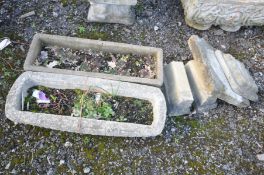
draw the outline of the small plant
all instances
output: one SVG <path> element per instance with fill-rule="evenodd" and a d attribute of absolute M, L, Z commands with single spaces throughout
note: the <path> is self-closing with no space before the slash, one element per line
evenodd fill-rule
<path fill-rule="evenodd" d="M 80 27 L 78 29 L 80 34 L 84 34 L 86 32 L 86 28 L 82 26 L 78 26 Z"/>
<path fill-rule="evenodd" d="M 111 104 L 108 103 L 102 100 L 101 100 L 98 102 L 96 101 L 94 96 L 92 94 L 88 94 L 88 91 L 84 92 L 83 92 L 80 90 L 76 90 L 76 94 L 77 94 L 73 109 L 73 116 L 79 117 L 90 118 L 97 118 L 110 119 L 114 114 Z"/>
<path fill-rule="evenodd" d="M 103 116 L 101 117 L 106 119 L 111 118 L 112 115 L 114 115 L 114 112 L 110 104 L 109 104 L 105 102 L 103 102 L 99 108 L 98 106 L 97 113 L 98 111 L 99 115 Z"/>
<path fill-rule="evenodd" d="M 86 145 L 88 145 L 91 139 L 89 138 L 91 137 L 86 136 L 85 138 L 84 136 L 83 143 Z"/>
<path fill-rule="evenodd" d="M 121 115 L 117 120 L 119 122 L 123 122 L 127 121 L 127 117 L 126 119 L 125 116 Z"/>
<path fill-rule="evenodd" d="M 135 7 L 135 9 L 137 13 L 138 14 L 140 14 L 144 11 L 144 7 L 142 3 L 138 3 Z"/>
<path fill-rule="evenodd" d="M 138 107 L 142 107 L 143 105 L 141 100 L 134 100 L 134 105 Z"/>

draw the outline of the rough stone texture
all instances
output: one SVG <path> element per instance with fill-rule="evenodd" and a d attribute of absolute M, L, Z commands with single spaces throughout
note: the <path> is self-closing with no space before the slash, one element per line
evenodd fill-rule
<path fill-rule="evenodd" d="M 178 116 L 190 113 L 190 109 L 194 100 L 185 69 L 183 62 L 176 62 L 174 61 L 169 64 L 165 66 L 164 71 L 164 76 L 165 74 L 164 81 L 166 92 L 167 103 L 168 111 L 168 115 L 171 116 Z"/>
<path fill-rule="evenodd" d="M 37 72 L 25 72 L 18 78 L 12 87 L 7 97 L 5 112 L 7 118 L 17 123 L 31 124 L 32 125 L 57 130 L 87 134 L 111 136 L 132 137 L 142 137 L 155 136 L 160 134 L 164 128 L 166 117 L 166 104 L 164 96 L 159 88 L 131 83 L 114 81 L 82 76 L 57 74 Z M 93 87 L 102 89 L 107 92 L 112 93 L 113 89 L 117 89 L 116 95 L 142 99 L 150 101 L 153 106 L 153 121 L 151 125 L 135 124 L 131 123 L 108 121 L 67 116 L 39 113 L 34 113 L 25 111 L 21 111 L 22 93 L 25 96 L 29 87 L 40 85 L 52 88 L 69 89 L 77 89 L 87 90 Z"/>
<path fill-rule="evenodd" d="M 90 6 L 88 14 L 88 21 L 93 22 L 117 23 L 119 23 L 129 25 L 133 24 L 135 19 L 135 13 L 133 8 L 132 10 L 132 5 L 136 5 L 137 1 L 138 0 L 133 0 L 131 1 L 127 0 L 121 1 L 123 0 L 94 0 L 90 1 Z"/>
<path fill-rule="evenodd" d="M 128 25 L 132 25 L 134 23 L 135 17 L 134 11 L 131 7 L 131 6 L 126 5 L 122 5 L 102 4 L 91 4 L 89 9 L 88 16 L 88 21 L 91 22 L 95 22 L 114 23 L 119 23 Z"/>
<path fill-rule="evenodd" d="M 192 52 L 194 59 L 200 62 L 205 65 L 208 70 L 208 78 L 213 82 L 216 93 L 216 97 L 229 103 L 239 107 L 246 107 L 250 104 L 248 100 L 238 94 L 234 92 L 229 83 L 227 78 L 222 69 L 216 57 L 215 53 L 215 49 L 210 45 L 203 39 L 195 35 L 194 35 L 192 36 L 191 36 L 188 42 L 190 48 Z"/>
<path fill-rule="evenodd" d="M 24 68 L 25 70 L 41 72 L 46 72 L 63 74 L 76 75 L 86 76 L 93 77 L 116 80 L 121 81 L 131 82 L 161 87 L 163 83 L 163 53 L 162 49 L 150 47 L 140 46 L 128 44 L 111 42 L 85 39 L 70 37 L 54 35 L 40 34 L 36 34 L 30 46 L 29 52 L 28 52 L 26 60 L 24 64 Z M 99 51 L 103 51 L 117 53 L 132 53 L 144 55 L 149 54 L 153 55 L 156 59 L 155 63 L 157 68 L 156 71 L 157 76 L 156 79 L 151 79 L 145 78 L 124 76 L 116 75 L 101 73 L 90 72 L 67 70 L 54 68 L 50 68 L 39 66 L 33 65 L 38 56 L 40 52 L 43 45 L 56 45 L 62 47 L 66 47 L 74 49 L 91 49 Z"/>
<path fill-rule="evenodd" d="M 260 26 L 264 24 L 264 0 L 181 0 L 183 7 L 185 11 L 185 20 L 188 25 L 197 29 L 201 30 L 205 30 L 209 29 L 213 25 L 219 25 L 223 30 L 230 31 L 235 31 L 239 30 L 241 26 Z"/>
<path fill-rule="evenodd" d="M 209 76 L 207 69 L 204 64 L 194 60 L 190 60 L 185 66 L 187 74 L 190 84 L 195 102 L 195 106 L 197 111 L 201 112 L 210 110 L 217 107 L 217 92 L 214 86 L 214 83 L 208 78 Z"/>
<path fill-rule="evenodd" d="M 228 54 L 222 54 L 224 53 L 216 49 L 215 53 L 218 60 L 230 84 L 232 89 L 238 94 L 252 101 L 258 101 L 258 97 L 257 92 L 258 92 L 258 88 L 253 79 L 250 75 L 249 71 L 245 68 L 244 64 L 234 58 L 232 55 Z"/>
<path fill-rule="evenodd" d="M 109 4 L 124 5 L 135 5 L 137 4 L 137 0 L 90 0 L 88 1 L 92 4 L 96 3 L 101 4 Z"/>

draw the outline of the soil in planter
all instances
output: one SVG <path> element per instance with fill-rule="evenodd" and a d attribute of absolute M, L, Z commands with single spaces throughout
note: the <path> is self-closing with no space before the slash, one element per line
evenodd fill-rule
<path fill-rule="evenodd" d="M 151 55 L 147 55 L 125 54 L 120 54 L 94 51 L 89 49 L 75 50 L 68 48 L 63 48 L 55 46 L 51 47 L 43 47 L 39 56 L 35 63 L 35 64 L 51 68 L 55 68 L 71 70 L 91 72 L 107 73 L 108 74 L 120 75 L 137 77 L 155 79 L 157 75 L 156 74 L 156 67 L 155 62 L 156 58 Z"/>
<path fill-rule="evenodd" d="M 149 101 L 132 98 L 113 95 L 106 93 L 100 93 L 92 91 L 72 90 L 68 90 L 54 89 L 41 86 L 37 86 L 29 89 L 28 94 L 24 101 L 24 111 L 29 111 L 37 113 L 42 113 L 62 115 L 66 115 L 75 117 L 92 118 L 100 120 L 104 120 L 124 122 L 151 125 L 153 118 L 152 104 Z M 37 98 L 33 97 L 32 95 L 35 90 L 39 90 L 45 94 L 45 96 L 50 102 L 45 104 L 43 103 L 37 103 Z"/>

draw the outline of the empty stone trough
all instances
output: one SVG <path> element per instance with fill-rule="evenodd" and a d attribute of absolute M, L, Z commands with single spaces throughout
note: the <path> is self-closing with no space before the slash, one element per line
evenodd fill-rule
<path fill-rule="evenodd" d="M 92 77 L 115 80 L 120 81 L 130 82 L 149 85 L 154 86 L 161 87 L 163 83 L 163 53 L 162 49 L 151 47 L 142 46 L 120 43 L 104 41 L 85 39 L 70 37 L 54 35 L 42 34 L 36 34 L 33 39 L 24 65 L 24 69 L 28 71 L 45 72 L 56 73 L 61 74 L 76 75 Z M 109 74 L 92 72 L 79 71 L 62 69 L 54 68 L 49 68 L 41 66 L 38 66 L 34 64 L 40 53 L 43 46 L 55 46 L 74 49 L 76 50 L 83 49 L 89 49 L 100 52 L 100 51 L 105 52 L 117 53 L 124 54 L 128 54 L 149 55 L 153 56 L 155 63 L 156 70 L 155 71 L 156 76 L 155 79 L 126 76 Z"/>
<path fill-rule="evenodd" d="M 5 116 L 16 123 L 22 123 L 52 129 L 64 131 L 95 135 L 130 137 L 142 137 L 155 136 L 160 134 L 164 128 L 166 116 L 166 104 L 164 96 L 160 89 L 156 87 L 148 86 L 137 84 L 90 77 L 71 75 L 58 74 L 28 71 L 24 73 L 16 80 L 7 97 L 5 109 Z M 151 125 L 136 124 L 132 123 L 109 121 L 77 117 L 40 113 L 35 113 L 26 111 L 22 111 L 23 101 L 24 98 L 27 94 L 28 89 L 34 86 L 40 86 L 59 89 L 74 89 L 89 90 L 93 87 L 102 89 L 107 92 L 112 93 L 116 88 L 116 95 L 120 96 L 129 97 L 145 100 L 148 100 L 153 105 L 153 121 Z"/>

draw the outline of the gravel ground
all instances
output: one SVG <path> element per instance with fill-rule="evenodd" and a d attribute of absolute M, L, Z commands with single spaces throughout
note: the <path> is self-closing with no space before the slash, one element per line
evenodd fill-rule
<path fill-rule="evenodd" d="M 89 5 L 85 0 L 81 1 L 49 0 L 44 1 L 36 0 L 1 0 L 0 5 L 0 37 L 8 36 L 15 42 L 0 53 L 0 90 L 0 174 L 97 174 L 235 174 L 250 174 L 255 175 L 264 173 L 264 162 L 257 159 L 257 154 L 264 154 L 264 27 L 248 27 L 234 33 L 224 32 L 215 26 L 208 31 L 198 31 L 187 26 L 184 21 L 183 10 L 179 0 L 140 0 L 136 8 L 137 19 L 135 25 L 127 26 L 115 24 L 99 24 L 86 22 L 87 13 Z M 259 88 L 259 102 L 253 103 L 246 109 L 241 109 L 220 101 L 217 109 L 203 114 L 196 114 L 189 116 L 168 118 L 163 132 L 160 136 L 151 138 L 119 138 L 84 135 L 56 131 L 20 124 L 16 125 L 5 117 L 4 112 L 5 97 L 14 80 L 22 71 L 22 67 L 32 36 L 37 32 L 73 36 L 114 41 L 162 48 L 164 52 L 165 64 L 173 60 L 182 60 L 186 62 L 192 58 L 186 42 L 191 35 L 196 34 L 208 40 L 214 47 L 232 54 L 245 63 L 250 70 Z M 35 10 L 35 15 L 19 20 L 20 15 Z"/>

